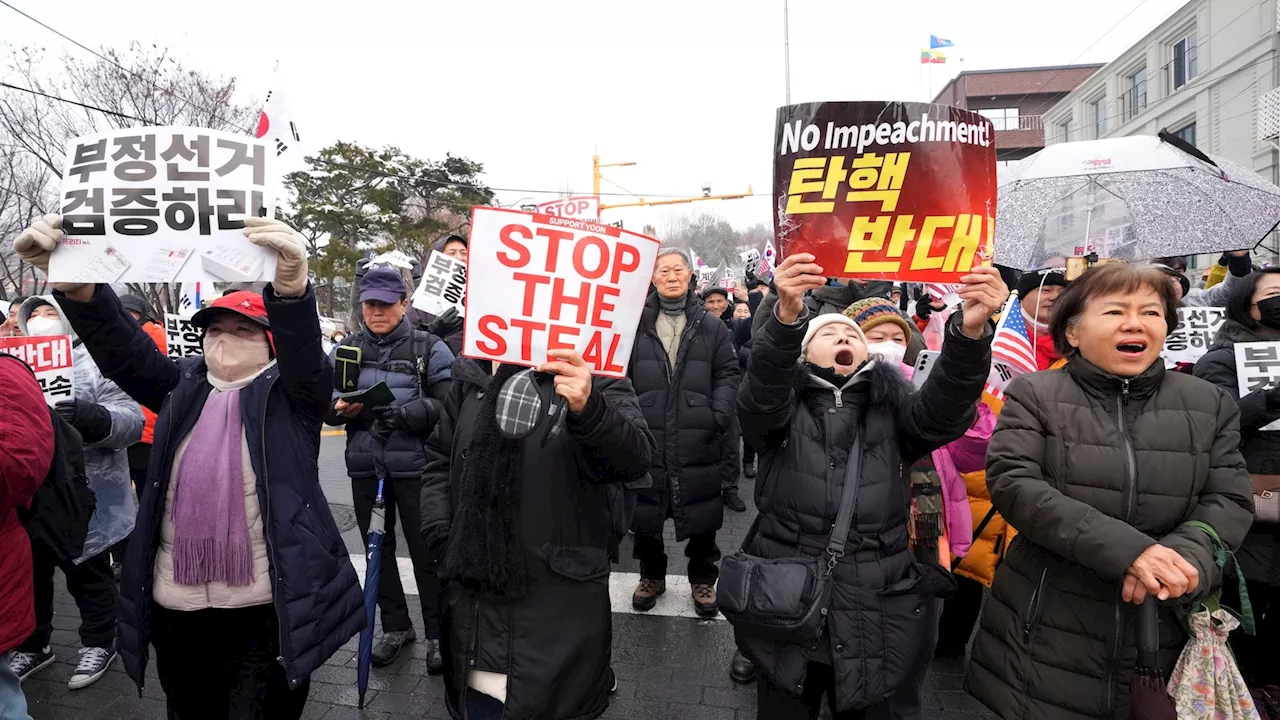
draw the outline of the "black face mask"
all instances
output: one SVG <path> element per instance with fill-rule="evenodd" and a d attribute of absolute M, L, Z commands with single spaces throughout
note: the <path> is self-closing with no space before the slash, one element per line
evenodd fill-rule
<path fill-rule="evenodd" d="M 1275 296 L 1261 300 L 1256 304 L 1260 314 L 1260 321 L 1262 325 L 1270 329 L 1280 331 L 1280 296 Z"/>

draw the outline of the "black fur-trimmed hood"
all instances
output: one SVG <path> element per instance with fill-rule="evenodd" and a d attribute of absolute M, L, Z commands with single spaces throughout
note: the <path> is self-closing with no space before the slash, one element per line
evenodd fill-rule
<path fill-rule="evenodd" d="M 844 394 L 859 392 L 867 392 L 869 407 L 884 409 L 894 414 L 904 406 L 913 391 L 912 387 L 899 369 L 891 364 L 872 358 L 842 386 L 838 388 L 829 382 L 816 376 L 802 363 L 797 365 L 796 378 L 796 392 L 802 397 L 816 393 L 830 394 L 838 389 Z"/>

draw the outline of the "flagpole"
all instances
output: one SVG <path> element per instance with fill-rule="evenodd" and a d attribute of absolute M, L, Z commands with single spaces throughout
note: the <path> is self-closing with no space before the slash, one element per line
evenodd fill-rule
<path fill-rule="evenodd" d="M 786 105 L 791 105 L 790 72 L 789 49 L 789 4 L 788 0 L 784 0 L 784 62 L 785 84 L 785 99 Z"/>

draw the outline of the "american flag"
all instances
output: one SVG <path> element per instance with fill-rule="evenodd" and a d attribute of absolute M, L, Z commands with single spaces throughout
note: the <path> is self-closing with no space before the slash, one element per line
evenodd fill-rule
<path fill-rule="evenodd" d="M 1003 391 L 1012 379 L 1022 374 L 1036 371 L 1035 352 L 1026 327 L 1018 297 L 1014 292 L 1006 304 L 992 342 L 992 367 L 985 390 L 994 396 L 1003 399 Z"/>
<path fill-rule="evenodd" d="M 764 278 L 771 277 L 772 270 L 775 266 L 775 250 L 771 241 L 766 240 L 765 248 L 760 258 L 759 265 L 756 272 L 757 277 Z"/>

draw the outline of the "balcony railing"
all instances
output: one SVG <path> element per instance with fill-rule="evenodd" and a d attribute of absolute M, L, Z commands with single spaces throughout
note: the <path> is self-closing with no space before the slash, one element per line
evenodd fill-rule
<path fill-rule="evenodd" d="M 1022 115 L 1015 118 L 1001 118 L 993 119 L 993 123 L 997 132 L 1009 132 L 1023 130 L 1038 130 L 1043 129 L 1043 116 L 1037 115 Z"/>

